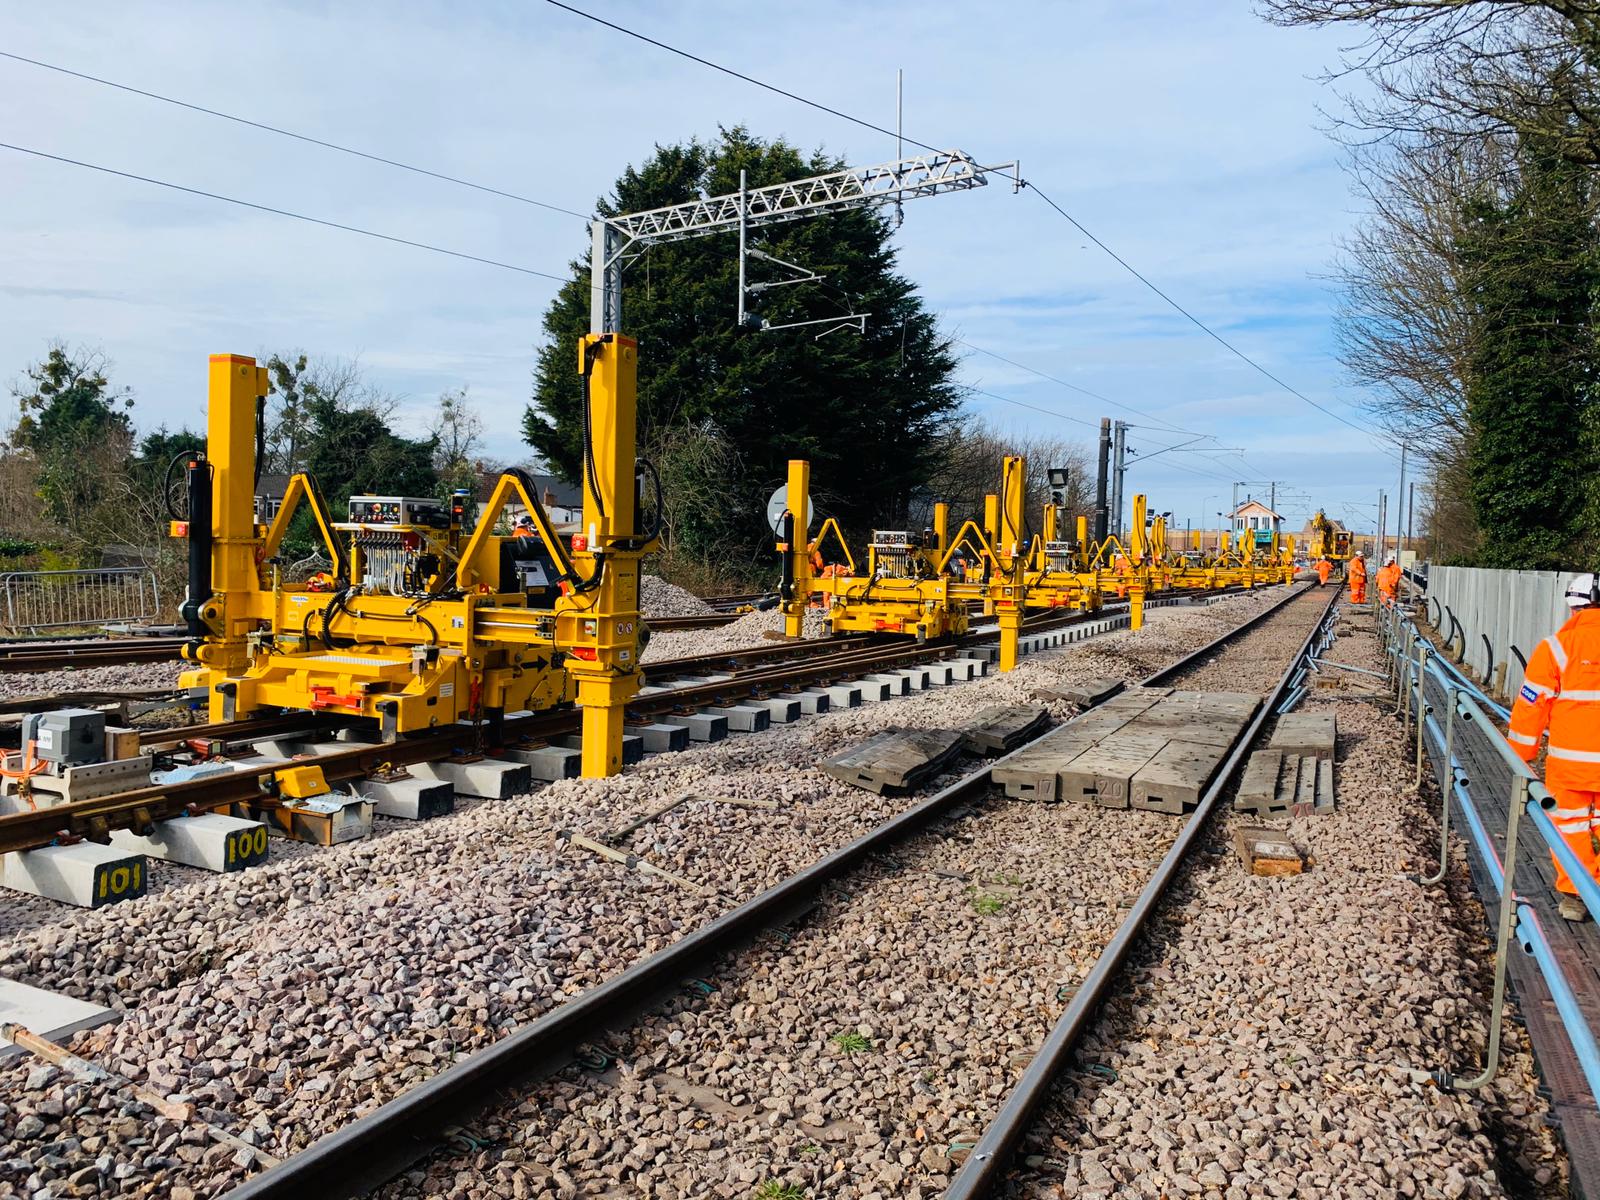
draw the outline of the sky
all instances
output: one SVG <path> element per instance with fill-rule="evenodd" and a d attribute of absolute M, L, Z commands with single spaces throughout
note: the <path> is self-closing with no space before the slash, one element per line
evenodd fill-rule
<path fill-rule="evenodd" d="M 904 69 L 904 133 L 990 164 L 1016 160 L 1033 187 L 1015 193 L 1008 183 L 911 202 L 895 238 L 900 264 L 961 350 L 970 407 L 1003 429 L 1093 440 L 1102 415 L 1131 422 L 1128 486 L 1182 524 L 1212 524 L 1238 493 L 1270 497 L 1296 528 L 1319 505 L 1358 528 L 1372 528 L 1379 489 L 1398 490 L 1395 450 L 1299 400 L 1193 326 L 1045 204 L 1041 192 L 1256 363 L 1332 412 L 1368 424 L 1337 360 L 1328 270 L 1359 213 L 1321 112 L 1339 101 L 1318 79 L 1350 31 L 1281 30 L 1262 23 L 1245 0 L 1077 0 L 980 8 L 964 0 L 766 2 L 581 0 L 574 6 L 891 129 L 897 69 Z M 289 3 L 37 4 L 0 0 L 0 49 L 582 212 L 655 147 L 738 124 L 866 166 L 895 158 L 893 139 L 603 28 L 540 0 Z M 559 284 L 550 279 L 428 252 L 0 148 L 0 380 L 13 381 L 55 341 L 105 351 L 115 383 L 133 388 L 139 428 L 203 426 L 207 355 L 302 352 L 357 361 L 373 385 L 399 398 L 395 428 L 420 436 L 442 390 L 466 387 L 487 424 L 489 455 L 518 461 L 542 312 Z M 579 218 L 397 169 L 0 57 L 0 141 L 560 276 L 588 242 Z"/>

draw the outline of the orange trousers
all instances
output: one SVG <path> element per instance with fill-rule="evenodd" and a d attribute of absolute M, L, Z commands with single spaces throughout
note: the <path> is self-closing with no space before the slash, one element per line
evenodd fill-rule
<path fill-rule="evenodd" d="M 1353 604 L 1366 603 L 1366 582 L 1364 578 L 1351 577 L 1350 582 L 1350 599 Z"/>
<path fill-rule="evenodd" d="M 1557 805 L 1550 815 L 1569 848 L 1595 879 L 1600 880 L 1600 829 L 1589 829 L 1589 823 L 1600 806 L 1600 792 L 1551 787 Z M 1556 870 L 1556 884 L 1558 892 L 1576 896 L 1577 889 L 1557 859 L 1552 855 Z"/>

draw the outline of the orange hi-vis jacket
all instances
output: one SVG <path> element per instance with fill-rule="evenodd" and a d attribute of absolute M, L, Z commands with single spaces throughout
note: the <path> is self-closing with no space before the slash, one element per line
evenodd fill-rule
<path fill-rule="evenodd" d="M 1349 564 L 1348 573 L 1352 579 L 1364 582 L 1367 575 L 1367 569 L 1362 559 L 1358 558 L 1352 558 Z"/>
<path fill-rule="evenodd" d="M 1381 592 L 1393 594 L 1396 590 L 1401 577 L 1401 568 L 1396 564 L 1387 564 L 1378 572 L 1378 585 Z"/>
<path fill-rule="evenodd" d="M 1549 738 L 1546 759 L 1546 785 L 1552 790 L 1600 791 L 1600 608 L 1586 608 L 1576 612 L 1559 630 L 1542 641 L 1532 654 L 1511 715 L 1508 739 L 1519 757 L 1530 764 L 1536 758 L 1541 734 L 1548 730 Z M 1558 828 L 1563 824 L 1557 811 Z"/>

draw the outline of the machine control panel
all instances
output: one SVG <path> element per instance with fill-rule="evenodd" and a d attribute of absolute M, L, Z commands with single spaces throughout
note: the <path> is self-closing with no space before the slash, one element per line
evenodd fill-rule
<path fill-rule="evenodd" d="M 907 531 L 883 530 L 874 530 L 872 544 L 875 548 L 891 550 L 905 550 L 910 544 L 910 536 Z"/>
<path fill-rule="evenodd" d="M 348 504 L 348 520 L 341 524 L 341 528 L 384 526 L 423 526 L 445 529 L 449 524 L 449 511 L 447 506 L 436 499 L 386 496 L 357 495 L 350 497 Z"/>

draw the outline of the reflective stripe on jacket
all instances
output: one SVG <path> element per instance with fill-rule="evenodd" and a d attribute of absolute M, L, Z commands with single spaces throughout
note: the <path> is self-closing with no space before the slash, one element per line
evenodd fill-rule
<path fill-rule="evenodd" d="M 1527 763 L 1535 760 L 1541 736 L 1547 732 L 1546 781 L 1550 787 L 1600 792 L 1600 609 L 1589 608 L 1577 611 L 1559 630 L 1542 641 L 1529 659 L 1523 683 L 1514 702 L 1507 739 L 1515 752 Z M 1588 809 L 1574 810 L 1556 809 L 1551 817 L 1563 832 L 1575 832 L 1592 827 Z"/>

